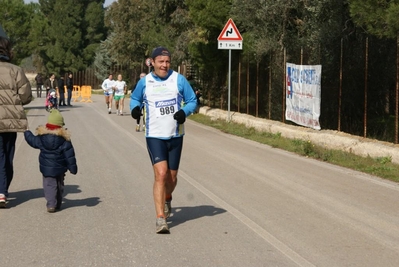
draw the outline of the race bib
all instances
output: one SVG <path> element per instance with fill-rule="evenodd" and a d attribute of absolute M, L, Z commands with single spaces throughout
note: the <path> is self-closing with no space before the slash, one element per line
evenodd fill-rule
<path fill-rule="evenodd" d="M 174 114 L 177 110 L 177 99 L 173 98 L 174 99 L 158 101 L 155 102 L 156 114 L 157 117 L 166 116 Z"/>

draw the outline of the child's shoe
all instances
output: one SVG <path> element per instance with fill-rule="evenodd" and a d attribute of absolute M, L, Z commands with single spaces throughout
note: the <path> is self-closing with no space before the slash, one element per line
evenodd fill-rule
<path fill-rule="evenodd" d="M 52 213 L 53 213 L 57 210 L 56 209 L 55 207 L 49 207 L 51 208 L 47 208 L 47 212 Z"/>

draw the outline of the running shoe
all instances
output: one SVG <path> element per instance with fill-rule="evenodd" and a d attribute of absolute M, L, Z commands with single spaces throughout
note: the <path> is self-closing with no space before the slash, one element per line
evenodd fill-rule
<path fill-rule="evenodd" d="M 140 130 L 140 125 L 137 125 L 136 128 L 136 132 L 139 132 Z"/>
<path fill-rule="evenodd" d="M 0 194 L 0 208 L 5 208 L 6 206 L 7 199 L 5 195 L 4 194 Z"/>
<path fill-rule="evenodd" d="M 119 115 L 122 116 L 123 116 L 123 111 L 119 111 Z"/>
<path fill-rule="evenodd" d="M 111 109 L 109 107 L 108 112 L 108 114 L 111 114 Z"/>
<path fill-rule="evenodd" d="M 171 213 L 172 208 L 171 207 L 171 199 L 170 201 L 166 201 L 164 207 L 164 213 L 166 218 L 169 218 Z"/>
<path fill-rule="evenodd" d="M 160 217 L 156 219 L 156 233 L 160 233 L 158 234 L 165 233 L 170 233 L 167 223 L 165 218 L 161 217 Z"/>

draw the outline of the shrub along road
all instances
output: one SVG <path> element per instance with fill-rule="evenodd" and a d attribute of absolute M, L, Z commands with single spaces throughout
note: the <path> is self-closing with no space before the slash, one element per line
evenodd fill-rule
<path fill-rule="evenodd" d="M 26 145 L 22 134 L 18 135 L 15 162 L 15 177 L 10 189 L 9 208 L 0 210 L 0 218 L 2 222 L 0 259 L 3 266 L 236 266 L 399 266 L 399 188 L 397 184 L 357 172 L 299 156 L 227 134 L 188 120 L 177 189 L 173 196 L 173 214 L 169 221 L 171 235 L 155 235 L 155 213 L 152 196 L 153 172 L 147 152 L 143 132 L 135 132 L 135 123 L 126 110 L 125 117 L 107 113 L 103 96 L 93 95 L 93 103 L 73 102 L 74 106 L 61 109 L 67 128 L 71 131 L 79 168 L 77 176 L 67 174 L 64 201 L 62 211 L 52 214 L 46 212 L 37 157 L 39 152 Z M 34 130 L 37 125 L 46 123 L 47 113 L 43 107 L 44 99 L 40 97 L 27 106 L 30 129 Z"/>

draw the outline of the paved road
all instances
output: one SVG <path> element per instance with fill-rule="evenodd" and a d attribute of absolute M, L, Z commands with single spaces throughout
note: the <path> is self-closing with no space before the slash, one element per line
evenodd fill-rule
<path fill-rule="evenodd" d="M 299 156 L 253 142 L 228 135 L 188 120 L 178 185 L 173 200 L 173 215 L 169 221 L 171 235 L 155 235 L 155 213 L 152 197 L 152 170 L 145 146 L 144 133 L 134 131 L 135 124 L 130 116 L 108 115 L 102 96 L 94 95 L 92 103 L 75 102 L 74 106 L 61 109 L 67 126 L 71 130 L 79 167 L 78 176 L 67 174 L 65 200 L 61 211 L 54 214 L 46 213 L 37 158 L 39 152 L 26 145 L 22 135 L 18 136 L 15 163 L 15 176 L 11 188 L 9 208 L 0 211 L 1 228 L 0 266 L 26 267 L 32 266 L 251 266 L 399 266 L 399 185 L 353 171 Z M 27 107 L 30 129 L 46 122 L 47 112 L 43 109 L 44 98 L 36 100 Z"/>

